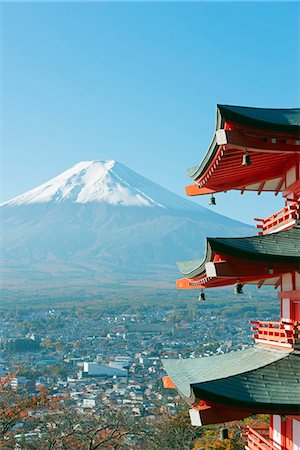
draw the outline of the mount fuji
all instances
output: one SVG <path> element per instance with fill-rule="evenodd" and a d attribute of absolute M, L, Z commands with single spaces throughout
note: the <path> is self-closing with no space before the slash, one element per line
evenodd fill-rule
<path fill-rule="evenodd" d="M 250 235 L 252 227 L 213 212 L 179 196 L 140 175 L 118 162 L 112 161 L 87 161 L 79 163 L 47 182 L 1 205 L 3 243 L 2 290 L 7 297 L 26 293 L 39 296 L 48 295 L 56 296 L 66 294 L 80 296 L 92 295 L 108 287 L 124 287 L 141 286 L 168 287 L 173 285 L 178 274 L 175 261 L 199 258 L 204 252 L 205 236 Z"/>

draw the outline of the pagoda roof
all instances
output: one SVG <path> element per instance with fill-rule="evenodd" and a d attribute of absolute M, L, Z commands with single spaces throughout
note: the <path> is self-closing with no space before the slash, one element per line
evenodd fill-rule
<path fill-rule="evenodd" d="M 277 193 L 284 190 L 283 168 L 287 167 L 295 161 L 295 156 L 300 154 L 300 108 L 288 109 L 272 109 L 222 105 L 217 105 L 216 131 L 206 154 L 200 164 L 187 170 L 188 175 L 196 182 L 197 186 L 187 186 L 187 195 L 200 195 L 212 192 L 220 192 L 232 189 L 260 191 L 273 191 Z M 251 166 L 242 166 L 242 159 L 246 149 L 251 157 Z"/>
<path fill-rule="evenodd" d="M 177 263 L 178 268 L 185 278 L 192 279 L 206 276 L 209 265 L 215 263 L 215 266 L 221 267 L 223 264 L 223 275 L 227 273 L 227 277 L 232 277 L 232 280 L 227 279 L 228 283 L 222 284 L 233 284 L 239 276 L 245 276 L 243 270 L 247 267 L 246 272 L 252 279 L 248 281 L 254 281 L 257 274 L 256 279 L 262 279 L 264 274 L 268 278 L 277 271 L 283 273 L 292 269 L 299 267 L 300 261 L 300 226 L 297 225 L 290 229 L 271 234 L 234 238 L 207 238 L 206 252 L 205 259 L 199 260 L 186 261 Z M 268 266 L 274 269 L 271 274 L 267 272 Z M 214 277 L 218 277 L 217 273 L 215 273 Z"/>
<path fill-rule="evenodd" d="M 203 260 L 195 260 L 180 262 L 176 264 L 183 275 L 189 278 L 193 278 L 200 275 L 205 269 L 205 264 L 212 261 L 213 257 L 217 253 L 239 256 L 243 259 L 257 260 L 259 258 L 260 261 L 300 263 L 300 224 L 288 230 L 270 234 L 262 235 L 257 235 L 248 237 L 228 238 L 207 238 L 207 244 L 206 255 Z"/>
<path fill-rule="evenodd" d="M 162 360 L 165 370 L 179 392 L 189 403 L 194 403 L 198 399 L 223 405 L 235 406 L 241 408 L 249 408 L 253 412 L 263 412 L 270 413 L 278 411 L 300 414 L 300 387 L 299 383 L 300 365 L 300 352 L 296 351 L 291 352 L 256 345 L 246 350 L 233 352 L 227 354 L 201 358 L 172 360 Z"/>
<path fill-rule="evenodd" d="M 293 133 L 300 133 L 300 108 L 282 109 L 275 109 L 251 107 L 223 105 L 217 105 L 217 124 L 221 128 L 224 124 L 224 122 L 232 122 L 255 128 L 264 129 L 269 129 L 273 131 L 279 131 Z"/>

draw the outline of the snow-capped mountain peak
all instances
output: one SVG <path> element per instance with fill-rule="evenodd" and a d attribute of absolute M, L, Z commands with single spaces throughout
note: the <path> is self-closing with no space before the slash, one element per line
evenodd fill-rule
<path fill-rule="evenodd" d="M 165 206 L 155 199 L 161 196 L 159 192 L 160 187 L 134 172 L 122 164 L 112 160 L 106 161 L 86 161 L 80 162 L 52 179 L 33 189 L 4 203 L 3 205 L 17 206 L 20 205 L 42 203 L 61 203 L 67 201 L 74 203 L 87 203 L 91 202 L 106 203 L 113 205 L 132 206 L 144 206 L 148 207 L 152 206 L 163 207 Z"/>
<path fill-rule="evenodd" d="M 27 292 L 31 300 L 46 295 L 62 298 L 66 296 L 84 298 L 121 285 L 127 288 L 146 286 L 172 286 L 177 275 L 175 261 L 199 258 L 200 243 L 205 241 L 205 236 L 228 235 L 249 235 L 250 227 L 215 213 L 173 193 L 117 162 L 111 160 L 102 162 L 96 161 L 85 161 L 79 163 L 47 182 L 5 203 L 1 210 L 2 255 L 5 262 L 4 272 L 1 273 L 2 291 L 15 300 Z"/>

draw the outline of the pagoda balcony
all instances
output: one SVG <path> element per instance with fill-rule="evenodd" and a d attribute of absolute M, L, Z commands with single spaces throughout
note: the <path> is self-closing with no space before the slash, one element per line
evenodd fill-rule
<path fill-rule="evenodd" d="M 258 234 L 261 235 L 268 234 L 276 231 L 281 231 L 289 228 L 296 224 L 299 219 L 300 215 L 300 208 L 298 202 L 293 202 L 267 218 L 263 219 L 254 218 L 254 220 L 260 222 L 256 227 L 260 230 Z"/>
<path fill-rule="evenodd" d="M 240 427 L 244 432 L 242 433 L 242 437 L 248 439 L 245 448 L 247 450 L 278 450 L 280 447 L 273 445 L 269 438 L 269 428 L 252 428 L 248 427 L 246 428 Z"/>
<path fill-rule="evenodd" d="M 280 322 L 254 321 L 250 321 L 254 334 L 253 336 L 257 343 L 280 346 L 278 347 L 295 348 L 300 349 L 300 327 L 297 323 L 291 324 Z"/>

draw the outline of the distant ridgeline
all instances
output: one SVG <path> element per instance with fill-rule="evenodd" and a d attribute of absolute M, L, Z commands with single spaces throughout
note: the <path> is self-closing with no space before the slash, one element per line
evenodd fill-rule
<path fill-rule="evenodd" d="M 175 262 L 186 257 L 191 259 L 196 258 L 201 247 L 201 242 L 207 234 L 211 236 L 250 235 L 252 227 L 213 212 L 173 193 L 115 161 L 85 161 L 78 164 L 40 186 L 1 205 L 3 244 L 3 269 L 2 296 L 4 300 L 16 298 L 20 292 L 27 298 L 38 293 L 39 298 L 90 298 L 106 290 L 137 287 L 161 289 L 173 287 L 176 274 Z"/>

